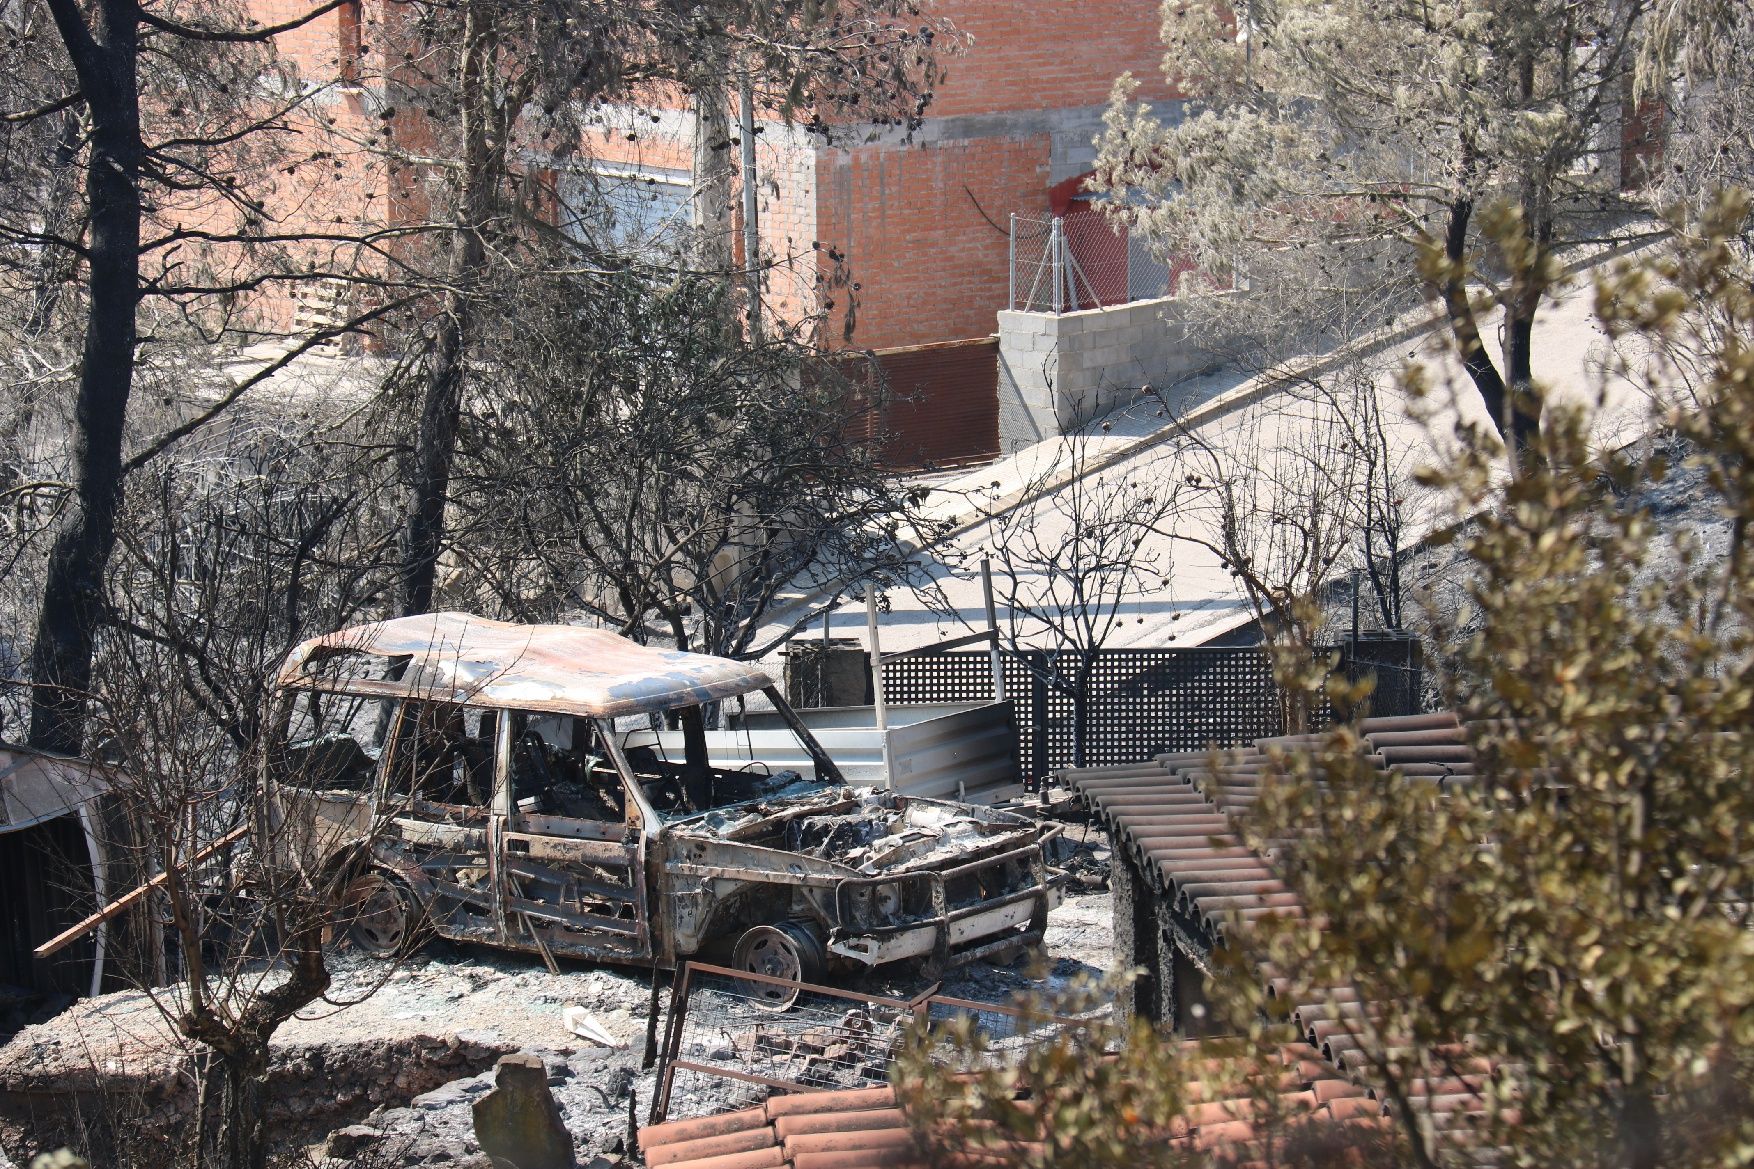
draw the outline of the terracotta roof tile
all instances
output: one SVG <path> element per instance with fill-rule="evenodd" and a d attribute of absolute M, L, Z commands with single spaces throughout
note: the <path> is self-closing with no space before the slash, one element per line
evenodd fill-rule
<path fill-rule="evenodd" d="M 905 1169 L 928 1160 L 917 1144 L 891 1088 L 775 1095 L 765 1105 L 722 1116 L 672 1122 L 640 1130 L 640 1147 L 649 1165 L 666 1169 L 754 1169 L 756 1157 L 763 1169 Z M 1244 1084 L 1245 1066 L 1208 1041 L 1183 1040 L 1189 1108 L 1163 1138 L 1202 1149 L 1224 1147 L 1245 1153 L 1264 1130 L 1260 1080 Z M 1273 1098 L 1269 1111 L 1278 1123 L 1321 1125 L 1375 1122 L 1384 1107 L 1302 1044 L 1288 1041 L 1277 1053 L 1279 1072 L 1264 1085 Z M 984 1169 L 998 1161 L 997 1150 L 941 1149 L 930 1160 L 939 1165 Z M 1048 1152 L 1044 1143 L 1011 1141 L 1004 1146 L 1010 1154 Z M 768 1145 L 739 1152 L 731 1152 L 731 1142 L 765 1139 Z M 1032 1101 L 1018 1101 L 1027 1111 Z"/>
<path fill-rule="evenodd" d="M 921 1161 L 891 1087 L 877 1088 L 774 1096 L 761 1106 L 711 1117 L 669 1122 L 640 1129 L 639 1145 L 648 1165 L 668 1169 L 898 1169 Z M 733 1149 L 735 1142 L 748 1142 L 743 1149 Z"/>
<path fill-rule="evenodd" d="M 1109 832 L 1117 853 L 1131 860 L 1153 890 L 1204 932 L 1213 946 L 1245 937 L 1252 923 L 1266 916 L 1302 917 L 1300 901 L 1276 876 L 1270 859 L 1244 846 L 1231 818 L 1258 799 L 1271 752 L 1293 752 L 1321 745 L 1321 735 L 1264 738 L 1247 747 L 1220 753 L 1183 752 L 1155 757 L 1151 764 L 1061 773 L 1061 778 Z M 1370 1023 L 1379 1015 L 1347 987 L 1292 1005 L 1292 1021 L 1330 1076 L 1305 1075 L 1317 1106 L 1311 1115 L 1348 1123 L 1379 1122 L 1384 1110 L 1367 1083 L 1351 1083 L 1352 1075 L 1367 1080 L 1371 1061 L 1361 1057 L 1366 1034 L 1382 1047 L 1379 1057 L 1408 1054 L 1399 1040 L 1376 1037 Z M 1376 770 L 1423 782 L 1472 782 L 1475 759 L 1469 731 L 1452 712 L 1362 720 L 1363 761 Z M 1486 1109 L 1478 1078 L 1493 1073 L 1493 1066 L 1454 1044 L 1426 1053 L 1448 1062 L 1455 1076 L 1412 1084 L 1409 1107 L 1439 1128 L 1477 1126 Z M 1259 974 L 1271 995 L 1291 994 L 1292 981 L 1262 962 Z M 1194 1129 L 1200 1148 L 1224 1134 L 1246 1141 L 1239 1117 L 1215 1133 Z"/>
<path fill-rule="evenodd" d="M 654 1168 L 680 1162 L 700 1160 L 723 1155 L 751 1152 L 776 1146 L 777 1142 L 775 1130 L 765 1126 L 732 1133 L 693 1140 L 683 1140 L 670 1144 L 653 1147 L 646 1158 L 648 1165 Z"/>

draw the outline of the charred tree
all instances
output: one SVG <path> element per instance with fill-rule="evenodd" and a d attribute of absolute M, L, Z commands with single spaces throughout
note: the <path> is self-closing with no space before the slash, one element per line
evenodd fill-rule
<path fill-rule="evenodd" d="M 40 748 L 77 754 L 84 739 L 84 708 L 96 635 L 103 608 L 103 573 L 115 545 L 115 520 L 122 496 L 123 425 L 132 388 L 141 236 L 140 170 L 143 150 L 137 77 L 139 10 L 133 0 L 100 0 L 89 19 L 73 0 L 51 0 L 51 10 L 82 89 L 92 125 L 85 177 L 90 224 L 86 258 L 90 295 L 76 403 L 72 454 L 75 477 L 72 504 L 54 539 L 37 624 L 30 671 L 33 682 L 29 742 Z"/>

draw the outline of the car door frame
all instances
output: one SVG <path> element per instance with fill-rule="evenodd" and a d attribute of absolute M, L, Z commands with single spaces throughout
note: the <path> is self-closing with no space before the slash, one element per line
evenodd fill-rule
<path fill-rule="evenodd" d="M 502 761 L 506 728 L 505 711 L 489 706 L 410 695 L 396 700 L 396 709 L 379 758 L 374 788 L 374 819 L 382 827 L 374 851 L 385 866 L 408 883 L 411 892 L 422 901 L 429 923 L 444 937 L 503 946 L 506 936 L 498 858 L 495 808 L 504 784 Z M 422 798 L 414 789 L 403 795 L 391 791 L 393 774 L 412 708 L 417 704 L 432 705 L 442 703 L 480 712 L 495 719 L 496 747 L 493 787 L 479 826 L 445 823 L 419 814 L 418 801 L 443 807 L 467 807 Z M 448 850 L 460 855 L 483 855 L 487 876 L 484 888 L 479 889 L 437 876 L 428 866 L 424 850 Z M 461 924 L 471 915 L 461 908 L 465 905 L 479 906 L 485 920 L 479 924 Z M 440 912 L 440 897 L 457 903 L 456 912 Z"/>
<path fill-rule="evenodd" d="M 505 712 L 501 777 L 495 793 L 502 798 L 503 818 L 497 831 L 503 873 L 499 887 L 506 946 L 646 965 L 659 953 L 647 866 L 648 844 L 659 822 L 635 782 L 609 721 L 582 717 L 604 742 L 623 794 L 623 815 L 619 822 L 519 812 L 512 803 L 510 711 Z M 632 921 L 583 912 L 520 896 L 513 888 L 514 878 L 555 879 L 542 874 L 545 868 L 565 873 L 569 865 L 626 871 L 626 885 L 613 885 L 574 871 L 571 879 L 632 910 Z M 536 931 L 542 922 L 574 927 L 565 931 L 548 924 Z"/>

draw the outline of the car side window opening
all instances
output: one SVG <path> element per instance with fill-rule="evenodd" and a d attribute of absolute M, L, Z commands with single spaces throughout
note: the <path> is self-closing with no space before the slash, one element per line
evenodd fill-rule
<path fill-rule="evenodd" d="M 509 717 L 511 740 L 510 782 L 513 805 L 521 812 L 611 823 L 626 819 L 625 792 L 600 731 L 592 720 L 540 712 L 513 711 Z"/>
<path fill-rule="evenodd" d="M 491 803 L 496 756 L 498 716 L 495 711 L 436 701 L 410 700 L 404 701 L 391 748 L 387 790 L 392 798 L 413 798 L 436 803 L 483 809 Z"/>
<path fill-rule="evenodd" d="M 292 697 L 283 735 L 271 750 L 269 763 L 276 780 L 291 786 L 315 790 L 368 791 L 372 786 L 381 752 L 376 731 L 382 709 L 390 705 L 387 700 L 313 690 L 296 692 Z"/>
<path fill-rule="evenodd" d="M 661 735 L 653 745 L 628 746 L 624 752 L 652 808 L 667 819 L 680 818 L 770 796 L 803 780 L 796 771 L 773 771 L 756 759 L 735 767 L 715 766 L 711 760 L 709 736 L 701 706 L 688 706 L 666 712 L 667 720 L 682 733 L 682 759 L 671 759 Z"/>

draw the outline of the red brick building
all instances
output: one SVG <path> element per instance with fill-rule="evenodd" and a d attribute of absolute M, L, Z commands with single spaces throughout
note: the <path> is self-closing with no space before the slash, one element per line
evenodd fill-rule
<path fill-rule="evenodd" d="M 1046 217 L 1093 164 L 1102 113 L 1115 77 L 1130 70 L 1141 82 L 1140 98 L 1167 103 L 1175 99 L 1161 76 L 1160 0 L 1063 0 L 1031 6 L 1008 0 L 939 0 L 932 10 L 970 38 L 966 53 L 947 60 L 947 77 L 912 137 L 848 127 L 831 142 L 777 122 L 760 123 L 756 166 L 768 312 L 800 317 L 831 305 L 825 344 L 882 351 L 969 341 L 985 345 L 1008 298 L 1007 222 L 1013 212 Z M 595 184 L 623 182 L 645 230 L 687 214 L 694 119 L 678 102 L 657 99 L 650 105 L 605 111 L 603 133 L 585 146 L 590 162 L 560 165 L 547 176 L 564 200 L 569 180 L 584 166 Z M 393 2 L 357 0 L 282 38 L 280 47 L 314 83 L 337 82 L 324 113 L 335 118 L 343 139 L 365 140 L 378 128 L 371 85 L 348 87 L 349 78 L 370 78 L 393 47 L 371 41 L 393 39 Z M 337 158 L 329 190 L 318 198 L 376 223 L 398 215 L 398 180 L 363 153 L 345 164 Z M 905 363 L 916 381 L 904 394 L 992 399 L 992 387 L 970 383 L 965 353 L 934 380 L 935 359 L 917 355 Z M 936 445 L 938 458 L 994 452 L 996 439 L 965 435 Z M 305 0 L 252 0 L 253 13 L 264 22 L 290 17 Z M 945 401 L 951 415 L 980 429 L 978 413 Z M 907 412 L 920 421 L 934 413 L 917 399 Z"/>

